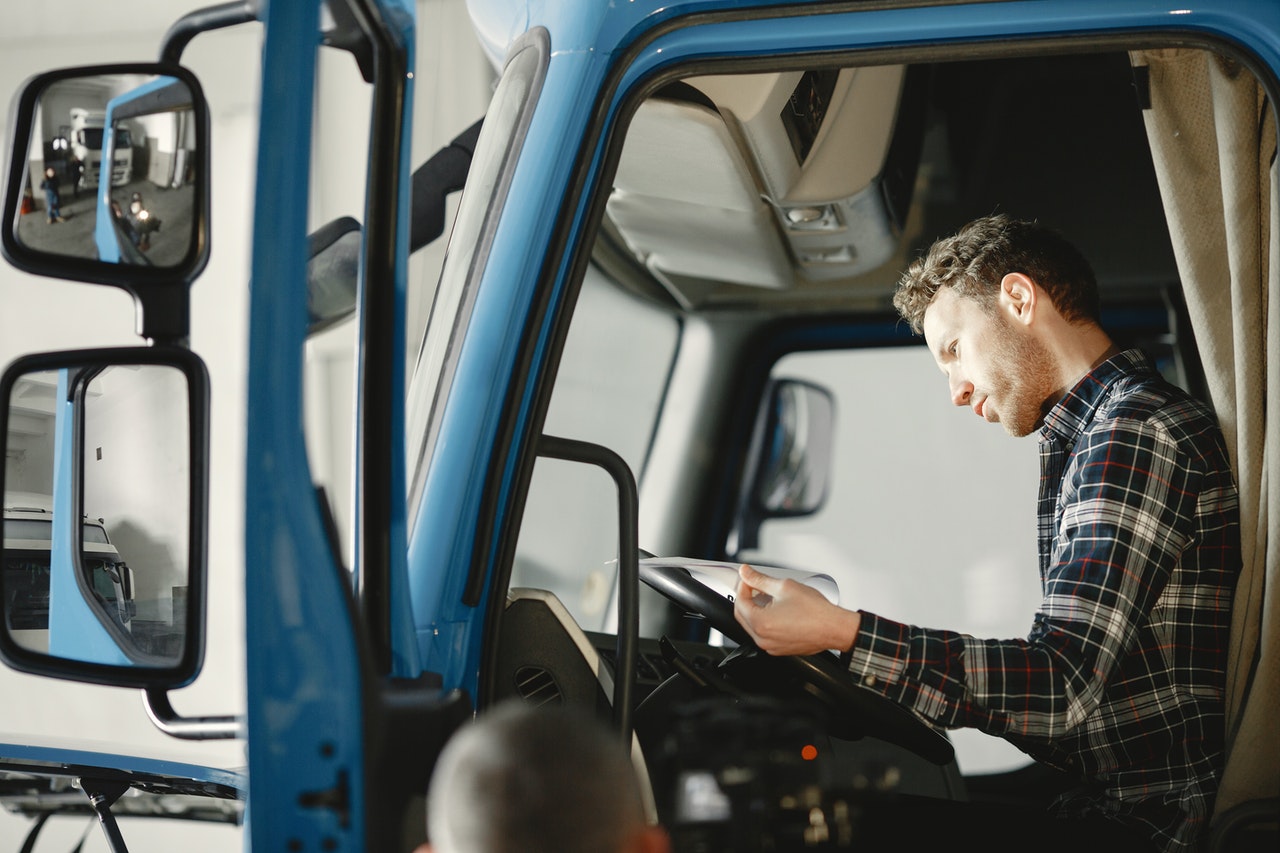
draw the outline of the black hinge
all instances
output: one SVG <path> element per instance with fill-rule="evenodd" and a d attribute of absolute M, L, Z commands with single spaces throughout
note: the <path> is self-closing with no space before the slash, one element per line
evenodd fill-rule
<path fill-rule="evenodd" d="M 305 808 L 313 808 L 326 809 L 334 812 L 339 821 L 339 825 L 344 829 L 349 826 L 350 814 L 350 795 L 348 779 L 348 773 L 344 770 L 339 770 L 336 784 L 331 788 L 301 793 L 298 799 L 299 805 Z"/>

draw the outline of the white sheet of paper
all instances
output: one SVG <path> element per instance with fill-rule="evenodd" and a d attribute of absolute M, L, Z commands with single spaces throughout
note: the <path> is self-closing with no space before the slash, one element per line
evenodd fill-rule
<path fill-rule="evenodd" d="M 681 557 L 652 557 L 640 559 L 640 566 L 671 566 L 684 568 L 697 580 L 732 601 L 735 596 L 738 579 L 738 563 Z M 752 564 L 757 570 L 774 577 L 795 580 L 819 591 L 833 604 L 839 604 L 839 592 L 837 583 L 830 575 L 807 571 Z"/>

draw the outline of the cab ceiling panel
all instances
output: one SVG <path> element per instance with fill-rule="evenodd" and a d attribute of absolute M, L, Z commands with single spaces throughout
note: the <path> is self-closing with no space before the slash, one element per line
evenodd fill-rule
<path fill-rule="evenodd" d="M 976 217 L 998 212 L 1039 220 L 1061 230 L 1093 259 L 1105 297 L 1158 297 L 1160 290 L 1178 281 L 1142 119 L 1142 90 L 1125 53 L 1111 53 L 697 77 L 666 87 L 639 107 L 626 137 L 607 211 L 608 229 L 663 290 L 685 309 L 767 305 L 811 310 L 844 302 L 885 304 L 903 268 L 932 241 Z"/>

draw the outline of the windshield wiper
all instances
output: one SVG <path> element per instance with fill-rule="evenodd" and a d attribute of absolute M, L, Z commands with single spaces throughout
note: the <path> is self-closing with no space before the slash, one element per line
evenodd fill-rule
<path fill-rule="evenodd" d="M 116 820 L 110 808 L 131 786 L 126 782 L 118 780 L 95 779 L 83 777 L 79 780 L 81 789 L 85 792 L 104 832 L 111 853 L 128 853 L 127 846 L 121 834 Z"/>

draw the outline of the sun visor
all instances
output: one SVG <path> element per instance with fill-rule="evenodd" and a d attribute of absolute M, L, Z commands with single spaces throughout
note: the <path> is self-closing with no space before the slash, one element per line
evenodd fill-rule
<path fill-rule="evenodd" d="M 704 103 L 653 98 L 640 106 L 629 128 L 607 211 L 630 250 L 661 280 L 667 275 L 687 276 L 776 288 L 789 286 L 793 278 L 792 266 L 781 238 L 771 206 L 764 201 L 741 148 L 731 137 L 729 127 L 713 107 Z"/>

